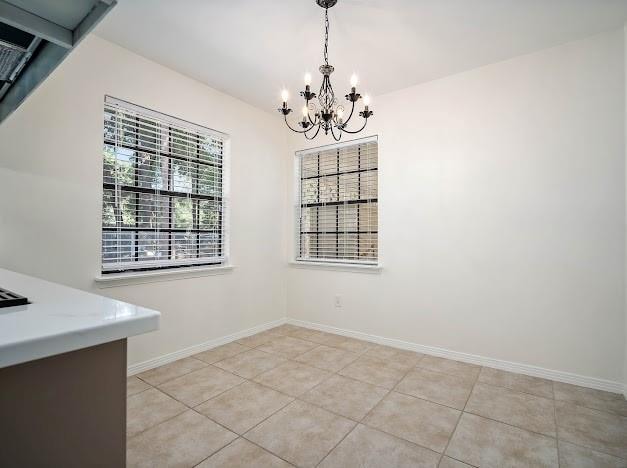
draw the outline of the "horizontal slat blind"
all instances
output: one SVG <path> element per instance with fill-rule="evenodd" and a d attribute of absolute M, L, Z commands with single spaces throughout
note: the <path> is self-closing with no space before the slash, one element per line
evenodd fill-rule
<path fill-rule="evenodd" d="M 165 116 L 160 119 L 158 113 L 109 99 L 105 102 L 104 121 L 102 244 L 102 272 L 108 273 L 132 270 L 147 270 L 223 263 L 225 257 L 225 206 L 223 182 L 224 137 L 210 130 Z"/>
<path fill-rule="evenodd" d="M 316 151 L 309 151 L 299 155 L 299 202 L 298 206 L 299 260 L 327 261 L 376 264 L 378 259 L 378 149 L 376 140 L 369 139 L 351 145 L 343 144 L 336 147 L 326 147 Z"/>

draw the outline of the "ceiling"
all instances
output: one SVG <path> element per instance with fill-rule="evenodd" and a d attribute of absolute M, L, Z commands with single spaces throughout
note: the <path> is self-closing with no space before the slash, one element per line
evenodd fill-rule
<path fill-rule="evenodd" d="M 330 26 L 329 62 L 336 67 L 332 78 L 337 94 L 348 92 L 350 74 L 355 70 L 360 77 L 359 90 L 378 95 L 420 83 L 623 26 L 627 18 L 627 0 L 340 0 L 330 11 Z M 279 105 L 279 91 L 285 85 L 294 97 L 303 87 L 302 75 L 309 70 L 314 76 L 313 89 L 321 83 L 317 68 L 323 61 L 323 10 L 312 0 L 239 0 L 219 1 L 197 0 L 120 0 L 118 4 L 96 30 L 97 34 L 124 47 L 267 111 L 274 111 Z"/>

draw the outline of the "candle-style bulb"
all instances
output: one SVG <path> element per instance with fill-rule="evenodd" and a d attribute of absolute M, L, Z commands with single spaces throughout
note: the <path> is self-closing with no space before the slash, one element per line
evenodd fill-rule
<path fill-rule="evenodd" d="M 351 76 L 350 80 L 350 84 L 352 88 L 355 88 L 357 86 L 358 82 L 358 78 L 356 74 L 354 72 Z"/>
<path fill-rule="evenodd" d="M 304 76 L 304 82 L 306 86 L 310 86 L 312 81 L 312 76 L 310 73 L 306 73 Z"/>
<path fill-rule="evenodd" d="M 286 103 L 287 102 L 289 97 L 289 93 L 287 89 L 283 89 L 281 92 L 281 98 L 284 103 Z"/>
<path fill-rule="evenodd" d="M 338 119 L 342 120 L 341 119 L 343 118 L 344 112 L 342 109 L 338 109 L 337 111 L 337 115 Z"/>
<path fill-rule="evenodd" d="M 371 101 L 371 99 L 369 95 L 365 95 L 363 98 L 364 102 L 364 104 L 366 107 L 370 105 Z"/>
<path fill-rule="evenodd" d="M 307 106 L 303 106 L 302 110 L 302 114 L 305 119 L 308 115 L 308 110 Z"/>

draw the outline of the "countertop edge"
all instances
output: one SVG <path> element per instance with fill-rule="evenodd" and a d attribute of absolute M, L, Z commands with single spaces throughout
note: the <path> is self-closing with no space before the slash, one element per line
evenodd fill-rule
<path fill-rule="evenodd" d="M 10 343 L 0 348 L 0 369 L 36 360 L 98 345 L 157 330 L 159 326 L 160 313 L 156 311 L 151 315 L 109 324 L 104 326 L 78 332 L 69 332 L 16 343 Z"/>

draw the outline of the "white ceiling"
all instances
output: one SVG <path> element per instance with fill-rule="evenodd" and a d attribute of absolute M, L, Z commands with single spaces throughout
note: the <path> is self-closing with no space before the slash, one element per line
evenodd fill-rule
<path fill-rule="evenodd" d="M 340 0 L 330 11 L 330 62 L 337 69 L 331 78 L 337 93 L 343 95 L 348 91 L 350 74 L 355 71 L 360 75 L 361 90 L 377 95 L 623 26 L 627 17 L 627 0 Z M 287 86 L 293 97 L 302 87 L 302 76 L 306 70 L 314 75 L 314 89 L 319 85 L 318 67 L 323 61 L 323 10 L 312 0 L 121 0 L 96 30 L 97 34 L 126 48 L 263 109 L 273 111 L 278 107 L 280 87 Z"/>

